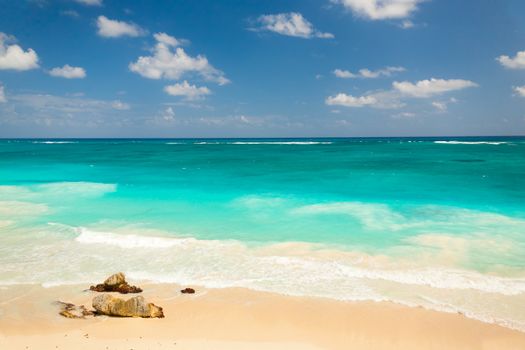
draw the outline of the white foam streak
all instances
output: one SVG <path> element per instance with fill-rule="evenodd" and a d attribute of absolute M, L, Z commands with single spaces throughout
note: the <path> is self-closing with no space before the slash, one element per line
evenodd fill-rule
<path fill-rule="evenodd" d="M 230 144 L 241 145 L 307 145 L 328 144 L 333 144 L 333 142 L 310 141 L 290 141 L 286 142 L 282 141 L 283 142 L 274 141 L 276 142 L 233 142 Z"/>
<path fill-rule="evenodd" d="M 329 144 L 333 144 L 333 142 L 323 141 L 234 141 L 232 142 L 195 142 L 192 144 L 199 145 L 318 145 L 322 144 L 326 145 Z M 167 143 L 170 144 L 184 144 L 182 143 Z"/>
<path fill-rule="evenodd" d="M 141 248 L 147 248 L 164 249 L 172 247 L 185 245 L 194 239 L 190 238 L 184 239 L 178 239 L 158 237 L 135 235 L 122 235 L 109 232 L 92 231 L 85 228 L 78 228 L 79 235 L 75 239 L 76 242 L 87 244 L 98 244 L 115 246 L 128 249 Z"/>
<path fill-rule="evenodd" d="M 31 143 L 38 144 L 74 144 L 79 142 L 69 141 L 34 141 Z"/>
<path fill-rule="evenodd" d="M 498 145 L 507 144 L 507 142 L 498 142 L 480 141 L 434 141 L 435 144 L 451 144 L 474 145 L 481 144 L 492 145 Z"/>

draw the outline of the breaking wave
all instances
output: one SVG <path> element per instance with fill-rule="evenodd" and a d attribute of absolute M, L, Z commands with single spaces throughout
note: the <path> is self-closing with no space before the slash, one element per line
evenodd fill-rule
<path fill-rule="evenodd" d="M 504 142 L 488 141 L 434 141 L 435 144 L 454 144 L 473 145 L 480 144 L 493 145 L 497 145 L 508 144 L 508 142 Z"/>

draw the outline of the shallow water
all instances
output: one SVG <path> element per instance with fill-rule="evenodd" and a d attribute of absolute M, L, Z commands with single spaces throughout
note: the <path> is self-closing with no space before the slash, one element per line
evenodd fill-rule
<path fill-rule="evenodd" d="M 119 269 L 134 278 L 157 282 L 192 283 L 211 287 L 240 286 L 289 294 L 318 296 L 348 300 L 388 300 L 447 311 L 459 311 L 476 318 L 525 330 L 525 175 L 525 138 L 385 138 L 381 139 L 84 140 L 0 140 L 0 284 L 34 283 L 46 285 L 96 281 Z"/>

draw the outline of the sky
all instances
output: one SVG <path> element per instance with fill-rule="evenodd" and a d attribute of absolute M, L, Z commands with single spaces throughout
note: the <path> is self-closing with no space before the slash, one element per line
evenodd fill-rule
<path fill-rule="evenodd" d="M 44 138 L 93 137 L 328 137 L 525 135 L 525 0 L 313 0 L 129 0 L 0 0 L 0 138 L 36 137 Z"/>

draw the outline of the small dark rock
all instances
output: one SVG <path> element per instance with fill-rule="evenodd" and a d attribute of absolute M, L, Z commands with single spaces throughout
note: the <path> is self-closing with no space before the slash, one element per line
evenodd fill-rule
<path fill-rule="evenodd" d="M 143 290 L 139 287 L 129 285 L 127 282 L 122 284 L 112 286 L 103 284 L 99 284 L 95 286 L 90 286 L 90 290 L 98 292 L 117 292 L 122 294 L 135 293 L 141 293 Z"/>
<path fill-rule="evenodd" d="M 182 289 L 181 292 L 181 293 L 186 294 L 194 294 L 195 292 L 196 291 L 192 288 L 184 288 L 186 289 Z"/>

